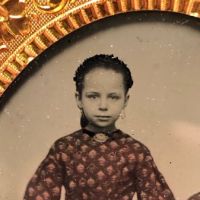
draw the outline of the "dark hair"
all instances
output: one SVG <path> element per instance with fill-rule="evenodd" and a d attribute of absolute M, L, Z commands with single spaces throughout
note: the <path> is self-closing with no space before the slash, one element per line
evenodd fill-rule
<path fill-rule="evenodd" d="M 84 61 L 77 69 L 75 73 L 75 75 L 73 79 L 76 83 L 76 90 L 80 95 L 81 98 L 83 88 L 84 86 L 84 78 L 87 73 L 96 68 L 112 69 L 113 70 L 117 72 L 122 74 L 123 76 L 125 92 L 126 94 L 131 87 L 132 87 L 133 83 L 133 81 L 130 70 L 129 69 L 126 64 L 117 57 L 113 57 L 115 56 L 113 54 L 109 55 L 101 54 L 97 54 L 99 55 L 95 55 L 84 60 Z M 87 119 L 83 113 L 81 117 L 81 127 L 85 127 L 86 126 L 88 122 Z"/>

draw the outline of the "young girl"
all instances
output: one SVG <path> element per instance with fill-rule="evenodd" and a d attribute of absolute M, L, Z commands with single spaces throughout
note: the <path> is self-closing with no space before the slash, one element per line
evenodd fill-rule
<path fill-rule="evenodd" d="M 82 113 L 81 122 L 81 129 L 59 139 L 54 143 L 46 157 L 42 162 L 32 178 L 28 184 L 23 200 L 59 200 L 61 193 L 61 187 L 64 186 L 66 191 L 65 196 L 66 200 L 131 200 L 136 192 L 138 200 L 174 200 L 174 196 L 169 188 L 162 175 L 157 168 L 148 148 L 141 143 L 122 131 L 116 127 L 115 122 L 120 116 L 123 117 L 123 113 L 129 99 L 128 91 L 133 85 L 131 74 L 125 63 L 112 55 L 106 55 L 100 54 L 86 59 L 79 67 L 76 72 L 74 79 L 76 83 L 76 99 L 78 107 Z"/>

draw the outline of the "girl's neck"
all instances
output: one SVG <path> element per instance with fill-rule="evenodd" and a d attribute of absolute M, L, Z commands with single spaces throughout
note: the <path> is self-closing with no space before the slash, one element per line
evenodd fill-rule
<path fill-rule="evenodd" d="M 118 129 L 116 128 L 115 124 L 112 125 L 108 127 L 98 127 L 91 124 L 89 124 L 85 127 L 84 128 L 88 130 L 96 133 L 99 132 L 106 132 L 104 133 L 112 132 Z"/>

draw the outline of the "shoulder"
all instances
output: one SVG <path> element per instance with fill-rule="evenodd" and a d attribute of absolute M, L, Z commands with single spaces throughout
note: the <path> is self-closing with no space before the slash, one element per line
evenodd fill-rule
<path fill-rule="evenodd" d="M 120 130 L 123 135 L 124 141 L 125 144 L 130 146 L 132 150 L 133 149 L 135 152 L 142 153 L 150 153 L 150 151 L 148 147 L 140 141 L 136 139 L 132 136 L 131 135 Z"/>
<path fill-rule="evenodd" d="M 65 151 L 67 149 L 73 148 L 73 147 L 75 144 L 77 138 L 80 134 L 80 130 L 77 130 L 73 132 L 58 139 L 53 143 L 52 148 L 56 150 L 57 151 Z"/>
<path fill-rule="evenodd" d="M 123 134 L 126 139 L 125 145 L 127 146 L 128 150 L 128 158 L 130 159 L 134 159 L 139 163 L 151 163 L 152 165 L 153 160 L 154 160 L 148 147 L 141 142 L 137 140 L 130 135 L 126 133 L 123 133 Z"/>

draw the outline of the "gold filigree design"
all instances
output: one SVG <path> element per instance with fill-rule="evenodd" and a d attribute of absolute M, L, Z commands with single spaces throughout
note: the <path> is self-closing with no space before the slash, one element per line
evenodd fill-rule
<path fill-rule="evenodd" d="M 27 8 L 25 8 L 25 2 L 22 0 L 3 0 L 0 4 L 0 42 L 7 40 L 6 38 L 13 38 L 16 34 L 20 34 L 19 40 L 12 40 L 6 43 L 10 46 L 1 45 L 0 50 L 2 49 L 9 48 L 9 52 L 0 53 L 0 96 L 4 93 L 7 88 L 29 63 L 46 49 L 56 42 L 70 33 L 90 23 L 109 16 L 129 12 L 148 10 L 167 11 L 181 13 L 200 18 L 200 0 L 73 0 L 73 4 L 70 4 L 71 0 L 27 0 Z M 28 32 L 27 26 L 18 23 L 18 18 L 14 17 L 12 16 L 20 16 L 19 18 L 25 20 L 23 13 L 24 10 L 28 16 L 33 16 L 33 12 L 37 19 L 37 22 L 34 22 L 34 17 L 31 17 L 31 32 L 25 36 L 23 34 Z M 33 5 L 33 1 L 38 4 L 40 8 L 37 8 Z M 11 19 L 15 20 L 11 24 Z M 41 8 L 45 11 L 41 12 Z M 46 8 L 45 5 L 49 5 Z"/>
<path fill-rule="evenodd" d="M 6 42 L 16 37 L 16 35 L 26 35 L 30 30 L 29 21 L 27 17 L 24 14 L 26 4 L 25 3 L 23 0 L 4 0 L 0 1 L 0 52 L 1 52 L 8 49 Z"/>
<path fill-rule="evenodd" d="M 33 0 L 33 2 L 37 9 L 45 13 L 55 13 L 60 11 L 66 7 L 70 4 L 75 2 L 75 0 Z"/>

